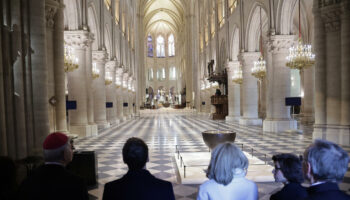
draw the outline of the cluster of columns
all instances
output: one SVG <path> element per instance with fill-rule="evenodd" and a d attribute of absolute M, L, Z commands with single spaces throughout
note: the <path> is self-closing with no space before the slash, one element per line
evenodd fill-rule
<path fill-rule="evenodd" d="M 114 125 L 131 118 L 133 111 L 131 107 L 133 106 L 135 93 L 128 89 L 133 82 L 128 80 L 133 78 L 127 73 L 121 73 L 122 69 L 116 60 L 107 61 L 107 53 L 103 50 L 92 51 L 91 46 L 93 39 L 91 32 L 83 30 L 77 31 L 64 31 L 65 44 L 72 47 L 75 55 L 79 59 L 78 69 L 67 73 L 68 81 L 68 101 L 76 101 L 77 106 L 76 109 L 69 110 L 68 114 L 69 118 L 69 132 L 81 136 L 92 136 L 98 134 L 98 129 L 102 129 Z M 96 63 L 96 66 L 99 71 L 99 77 L 93 80 L 92 77 L 92 62 Z M 107 72 L 112 76 L 112 83 L 107 83 L 105 80 Z M 116 84 L 120 79 L 124 84 L 120 86 Z"/>
<path fill-rule="evenodd" d="M 315 123 L 314 127 L 313 138 L 320 138 L 329 140 L 341 144 L 346 145 L 350 145 L 350 56 L 350 1 L 334 1 L 330 2 L 322 1 L 318 4 L 314 4 L 313 13 L 314 11 L 315 35 L 315 52 L 316 56 L 315 79 Z"/>
<path fill-rule="evenodd" d="M 265 58 L 267 62 L 266 86 L 266 90 L 262 89 L 259 90 L 259 80 L 251 75 L 251 70 L 254 66 L 254 62 L 259 59 L 260 53 L 258 52 L 241 52 L 238 57 L 240 61 L 232 61 L 228 62 L 226 67 L 229 79 L 228 84 L 228 94 L 229 114 L 225 119 L 229 121 L 235 121 L 242 125 L 263 125 L 263 131 L 272 132 L 281 132 L 293 129 L 297 129 L 297 122 L 290 117 L 290 107 L 285 105 L 285 98 L 290 96 L 291 85 L 290 80 L 290 69 L 286 67 L 286 58 L 289 52 L 289 48 L 294 44 L 296 39 L 294 35 L 275 35 L 270 37 L 268 43 L 268 52 Z M 231 81 L 234 71 L 239 69 L 240 62 L 242 63 L 243 83 L 240 85 Z M 262 100 L 262 103 L 266 103 L 266 117 L 263 121 L 259 116 L 259 99 L 266 98 Z M 266 93 L 266 95 L 259 97 L 259 93 Z"/>

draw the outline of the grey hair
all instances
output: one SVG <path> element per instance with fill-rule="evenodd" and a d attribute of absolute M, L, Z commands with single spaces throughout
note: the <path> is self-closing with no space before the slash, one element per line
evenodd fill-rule
<path fill-rule="evenodd" d="M 342 181 L 343 178 L 347 170 L 349 161 L 349 157 L 346 151 L 336 144 L 325 140 L 316 140 L 307 150 L 307 160 L 311 166 L 313 176 L 316 181 Z"/>
<path fill-rule="evenodd" d="M 207 174 L 208 179 L 214 179 L 217 183 L 225 185 L 229 184 L 233 180 L 236 168 L 237 169 L 247 170 L 249 162 L 247 158 L 241 150 L 237 146 L 232 143 L 227 142 L 218 145 L 213 151 L 211 155 L 211 159 L 208 167 Z"/>
<path fill-rule="evenodd" d="M 67 142 L 66 144 L 56 149 L 52 149 L 48 150 L 49 149 L 44 149 L 44 158 L 45 162 L 59 162 L 64 160 L 64 152 L 67 147 L 69 147 Z"/>

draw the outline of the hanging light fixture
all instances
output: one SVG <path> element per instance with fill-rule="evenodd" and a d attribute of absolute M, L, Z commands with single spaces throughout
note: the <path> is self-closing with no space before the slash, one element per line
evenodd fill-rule
<path fill-rule="evenodd" d="M 112 79 L 111 72 L 107 72 L 106 74 L 105 81 L 105 85 L 110 85 L 112 83 Z"/>
<path fill-rule="evenodd" d="M 299 1 L 298 9 L 299 11 L 299 32 L 298 45 L 292 47 L 288 50 L 290 51 L 289 56 L 286 57 L 287 61 L 286 66 L 292 69 L 295 69 L 302 70 L 306 68 L 311 67 L 315 62 L 315 54 L 313 54 L 311 50 L 313 46 L 309 45 L 303 45 L 301 37 L 300 10 L 300 0 Z"/>
<path fill-rule="evenodd" d="M 95 79 L 99 78 L 99 70 L 96 65 L 96 63 L 93 63 L 92 74 L 92 78 Z"/>
<path fill-rule="evenodd" d="M 237 70 L 236 68 L 233 73 L 232 80 L 234 83 L 238 84 L 242 84 L 243 82 L 243 76 L 242 69 L 242 65 L 240 64 Z"/>
<path fill-rule="evenodd" d="M 79 61 L 77 57 L 73 54 L 73 49 L 65 44 L 64 49 L 64 71 L 67 72 L 71 72 L 79 68 L 78 61 Z"/>
<path fill-rule="evenodd" d="M 263 79 L 265 77 L 266 73 L 266 63 L 263 57 L 262 37 L 262 30 L 261 13 L 261 5 L 260 8 L 260 52 L 261 54 L 258 60 L 254 62 L 254 66 L 251 70 L 251 74 L 255 77 L 259 79 Z"/>

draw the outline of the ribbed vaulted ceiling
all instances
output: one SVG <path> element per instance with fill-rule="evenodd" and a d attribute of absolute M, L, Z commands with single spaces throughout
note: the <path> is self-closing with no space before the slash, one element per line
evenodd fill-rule
<path fill-rule="evenodd" d="M 181 0 L 148 0 L 145 6 L 144 13 L 145 18 L 144 19 L 145 33 L 166 33 L 170 32 L 177 33 L 183 23 L 184 6 Z"/>

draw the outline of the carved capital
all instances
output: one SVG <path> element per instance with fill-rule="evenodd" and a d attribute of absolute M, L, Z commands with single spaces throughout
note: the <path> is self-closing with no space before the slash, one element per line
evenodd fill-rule
<path fill-rule="evenodd" d="M 92 43 L 93 39 L 93 34 L 87 31 L 81 30 L 77 30 L 79 31 L 65 31 L 64 34 L 64 39 L 66 44 L 76 49 L 82 49 L 86 48 Z"/>
<path fill-rule="evenodd" d="M 116 61 L 108 61 L 105 66 L 107 72 L 108 71 L 113 71 L 114 72 L 117 65 Z"/>
<path fill-rule="evenodd" d="M 60 7 L 60 5 L 59 1 L 55 0 L 46 0 L 45 3 L 45 12 L 46 26 L 51 29 L 53 28 L 54 24 L 54 18 L 58 8 Z"/>
<path fill-rule="evenodd" d="M 107 58 L 108 58 L 108 55 L 106 51 L 92 51 L 92 58 L 93 62 L 105 63 Z"/>
<path fill-rule="evenodd" d="M 293 46 L 296 42 L 296 36 L 294 35 L 273 35 L 275 36 L 271 36 L 268 42 L 268 50 L 274 54 L 281 53 L 287 53 L 289 52 L 289 48 Z"/>
<path fill-rule="evenodd" d="M 240 62 L 238 61 L 229 61 L 228 63 L 227 61 L 226 68 L 228 74 L 233 73 L 233 72 L 236 68 L 236 67 L 240 65 Z"/>
<path fill-rule="evenodd" d="M 243 66 L 249 65 L 254 63 L 253 62 L 258 60 L 260 56 L 260 52 L 243 52 L 238 55 L 238 59 L 242 61 Z"/>

